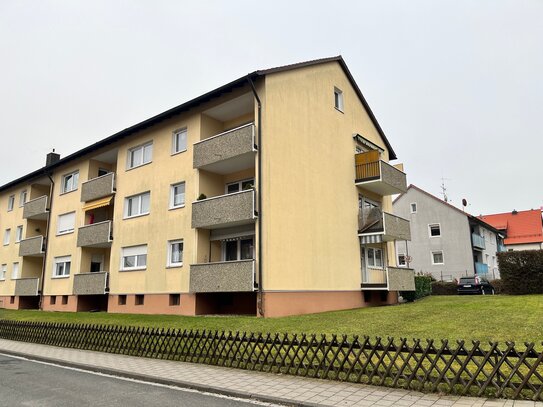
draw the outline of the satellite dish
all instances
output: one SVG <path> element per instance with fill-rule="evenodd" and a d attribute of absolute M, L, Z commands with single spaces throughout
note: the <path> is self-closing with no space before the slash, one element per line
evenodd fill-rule
<path fill-rule="evenodd" d="M 467 205 L 468 204 L 466 199 L 462 199 L 462 204 L 465 208 Z"/>

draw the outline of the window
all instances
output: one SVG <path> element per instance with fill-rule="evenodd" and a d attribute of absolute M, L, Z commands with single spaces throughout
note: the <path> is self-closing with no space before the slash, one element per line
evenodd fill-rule
<path fill-rule="evenodd" d="M 16 237 L 15 242 L 18 243 L 22 240 L 23 236 L 23 226 L 21 225 L 19 226 L 17 226 L 16 233 Z"/>
<path fill-rule="evenodd" d="M 11 229 L 6 229 L 4 235 L 3 244 L 5 245 L 9 245 L 10 241 L 10 237 Z"/>
<path fill-rule="evenodd" d="M 367 261 L 368 267 L 379 268 L 383 268 L 383 252 L 381 249 L 371 248 L 367 248 Z"/>
<path fill-rule="evenodd" d="M 344 108 L 343 93 L 340 89 L 336 88 L 334 88 L 334 104 L 336 109 L 342 112 L 343 112 Z"/>
<path fill-rule="evenodd" d="M 0 267 L 0 280 L 5 280 L 7 271 L 7 264 L 2 264 Z"/>
<path fill-rule="evenodd" d="M 63 305 L 67 305 L 68 303 L 68 297 L 67 295 L 63 295 L 61 299 L 62 306 Z"/>
<path fill-rule="evenodd" d="M 179 306 L 180 304 L 180 294 L 170 294 L 169 297 L 169 305 L 172 306 Z"/>
<path fill-rule="evenodd" d="M 441 224 L 430 224 L 429 227 L 429 233 L 430 237 L 437 237 L 441 236 L 440 225 Z"/>
<path fill-rule="evenodd" d="M 232 240 L 227 240 L 223 242 L 223 261 L 228 261 L 249 260 L 254 258 L 254 236 L 248 236 Z"/>
<path fill-rule="evenodd" d="M 444 260 L 443 251 L 434 251 L 430 254 L 432 254 L 432 264 L 437 265 L 444 264 Z"/>
<path fill-rule="evenodd" d="M 75 171 L 75 172 L 68 174 L 64 175 L 63 178 L 62 189 L 62 193 L 67 193 L 72 191 L 77 190 L 78 186 L 79 175 L 79 171 Z"/>
<path fill-rule="evenodd" d="M 73 212 L 64 214 L 58 216 L 57 231 L 57 235 L 59 235 L 71 233 L 74 231 L 75 219 L 75 212 Z"/>
<path fill-rule="evenodd" d="M 8 199 L 8 211 L 12 211 L 14 207 L 15 195 L 10 195 Z"/>
<path fill-rule="evenodd" d="M 53 277 L 66 277 L 70 275 L 71 263 L 71 256 L 64 256 L 62 257 L 56 257 L 54 260 L 54 264 Z"/>
<path fill-rule="evenodd" d="M 238 192 L 250 189 L 254 187 L 254 179 L 248 179 L 246 180 L 233 182 L 226 185 L 226 193 L 229 194 Z"/>
<path fill-rule="evenodd" d="M 124 217 L 127 218 L 149 214 L 150 208 L 150 192 L 146 192 L 141 194 L 132 196 L 125 199 Z"/>
<path fill-rule="evenodd" d="M 99 168 L 98 171 L 98 177 L 106 175 L 111 172 L 108 170 L 103 168 Z"/>
<path fill-rule="evenodd" d="M 144 295 L 140 295 L 135 295 L 135 305 L 144 305 Z"/>
<path fill-rule="evenodd" d="M 168 242 L 168 261 L 167 265 L 170 267 L 183 266 L 183 240 L 174 240 Z"/>
<path fill-rule="evenodd" d="M 19 264 L 18 262 L 14 262 L 12 266 L 12 270 L 11 277 L 12 280 L 20 278 L 19 277 Z"/>
<path fill-rule="evenodd" d="M 56 296 L 51 296 L 50 299 L 50 305 L 55 305 L 56 303 Z"/>
<path fill-rule="evenodd" d="M 153 145 L 151 141 L 149 143 L 129 149 L 128 153 L 127 162 L 127 169 L 138 167 L 151 162 L 152 160 L 152 153 Z"/>
<path fill-rule="evenodd" d="M 173 132 L 172 143 L 172 154 L 175 154 L 187 150 L 187 128 L 183 129 L 177 130 Z"/>
<path fill-rule="evenodd" d="M 411 213 L 417 213 L 417 203 L 411 203 L 410 206 L 411 209 Z"/>
<path fill-rule="evenodd" d="M 11 296 L 10 299 L 10 304 L 14 304 L 15 302 L 15 296 Z"/>
<path fill-rule="evenodd" d="M 139 270 L 145 269 L 147 265 L 147 245 L 141 245 L 135 246 L 122 248 L 122 254 L 121 265 L 120 269 L 124 271 Z"/>
<path fill-rule="evenodd" d="M 20 194 L 19 201 L 19 207 L 23 207 L 24 205 L 27 201 L 27 190 L 23 190 Z"/>
<path fill-rule="evenodd" d="M 185 182 L 175 184 L 171 185 L 170 198 L 170 209 L 177 208 L 185 206 Z"/>
<path fill-rule="evenodd" d="M 406 255 L 404 254 L 399 254 L 398 257 L 398 266 L 402 267 L 406 266 Z"/>
<path fill-rule="evenodd" d="M 118 298 L 118 305 L 126 305 L 127 296 L 125 295 L 119 295 Z"/>

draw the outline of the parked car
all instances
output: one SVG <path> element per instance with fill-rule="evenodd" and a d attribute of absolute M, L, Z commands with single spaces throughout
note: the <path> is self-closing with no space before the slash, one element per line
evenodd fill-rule
<path fill-rule="evenodd" d="M 491 285 L 487 279 L 477 276 L 473 276 L 469 277 L 461 277 L 458 283 L 457 292 L 459 295 L 468 294 L 494 295 L 495 293 L 494 287 Z"/>

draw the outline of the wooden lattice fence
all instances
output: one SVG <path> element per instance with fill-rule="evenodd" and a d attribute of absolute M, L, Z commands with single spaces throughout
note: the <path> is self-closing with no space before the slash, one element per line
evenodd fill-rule
<path fill-rule="evenodd" d="M 543 353 L 532 343 L 526 343 L 519 349 L 510 341 L 501 348 L 497 342 L 483 346 L 479 341 L 465 342 L 431 341 L 383 338 L 312 335 L 264 334 L 113 326 L 109 325 L 83 325 L 0 320 L 0 338 L 71 348 L 106 352 L 119 354 L 206 364 L 251 370 L 387 386 L 424 391 L 471 395 L 543 400 Z"/>

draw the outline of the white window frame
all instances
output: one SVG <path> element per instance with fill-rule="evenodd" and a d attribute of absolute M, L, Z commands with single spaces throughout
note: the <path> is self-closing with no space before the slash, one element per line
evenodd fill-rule
<path fill-rule="evenodd" d="M 381 270 L 385 269 L 385 252 L 383 249 L 379 248 L 370 247 L 366 247 L 365 251 L 366 263 L 367 267 L 370 269 L 377 269 Z M 373 256 L 373 264 L 374 265 L 370 264 L 370 250 L 374 253 L 378 251 L 379 252 L 381 253 L 381 266 L 376 265 L 375 261 L 376 259 L 375 253 Z"/>
<path fill-rule="evenodd" d="M 19 207 L 23 207 L 24 205 L 27 201 L 28 193 L 26 189 L 20 192 L 19 201 Z"/>
<path fill-rule="evenodd" d="M 410 213 L 415 214 L 413 213 L 417 213 L 418 209 L 418 206 L 416 202 L 412 202 L 411 204 L 410 202 Z M 413 208 L 413 204 L 414 206 L 414 211 Z"/>
<path fill-rule="evenodd" d="M 18 225 L 20 226 L 17 226 L 16 230 L 15 243 L 19 243 L 22 239 L 23 241 L 23 225 Z"/>
<path fill-rule="evenodd" d="M 126 166 L 127 170 L 137 168 L 148 164 L 152 162 L 153 158 L 153 140 L 145 143 L 128 149 L 127 156 L 127 161 Z M 141 163 L 133 163 L 133 154 L 141 149 Z M 145 162 L 145 150 L 150 147 L 150 151 L 149 160 Z"/>
<path fill-rule="evenodd" d="M 19 262 L 13 262 L 12 265 L 11 280 L 15 280 L 19 278 L 20 269 L 19 264 L 20 266 Z"/>
<path fill-rule="evenodd" d="M 79 170 L 77 170 L 70 173 L 63 175 L 62 180 L 61 191 L 62 189 L 62 194 L 65 194 L 70 192 L 75 191 L 78 189 L 79 179 Z M 66 180 L 70 178 L 71 176 L 71 184 L 67 188 L 66 184 Z"/>
<path fill-rule="evenodd" d="M 335 109 L 343 113 L 344 111 L 344 94 L 342 90 L 336 87 L 334 87 L 334 105 Z"/>
<path fill-rule="evenodd" d="M 225 194 L 228 194 L 228 188 L 231 184 L 232 185 L 238 184 L 239 188 L 239 191 L 235 192 L 231 192 L 233 193 L 237 193 L 247 191 L 251 189 L 245 190 L 243 190 L 243 184 L 249 181 L 251 181 L 254 189 L 255 182 L 255 178 L 254 177 L 250 177 L 252 178 L 249 178 L 237 181 L 227 183 L 226 185 L 225 183 Z"/>
<path fill-rule="evenodd" d="M 172 131 L 172 150 L 171 154 L 173 155 L 187 151 L 188 141 L 188 131 L 186 127 Z M 179 149 L 178 138 L 181 134 L 185 134 L 185 143 L 184 148 Z"/>
<path fill-rule="evenodd" d="M 430 238 L 434 238 L 441 237 L 442 235 L 441 231 L 441 227 L 440 223 L 431 223 L 433 224 L 428 224 L 428 233 Z M 439 234 L 437 235 L 432 235 L 431 231 L 432 227 L 436 227 L 436 225 L 439 229 Z"/>
<path fill-rule="evenodd" d="M 52 278 L 67 278 L 70 276 L 71 268 L 71 256 L 62 256 L 54 258 L 53 267 L 53 274 Z M 58 272 L 61 271 L 61 273 Z"/>
<path fill-rule="evenodd" d="M 14 207 L 15 197 L 15 195 L 10 195 L 8 198 L 8 205 L 7 210 L 8 212 L 13 211 Z"/>
<path fill-rule="evenodd" d="M 169 209 L 175 209 L 185 207 L 186 197 L 186 185 L 185 181 L 184 181 L 173 184 L 171 184 L 170 189 L 170 196 Z M 175 205 L 175 188 L 180 186 L 183 185 L 183 202 L 180 204 Z"/>
<path fill-rule="evenodd" d="M 407 255 L 404 253 L 399 253 L 398 256 L 398 263 L 397 261 L 398 267 L 407 267 Z M 400 260 L 400 259 L 402 256 L 404 260 L 403 265 Z"/>
<path fill-rule="evenodd" d="M 255 245 L 256 241 L 255 235 L 246 235 L 239 238 L 238 237 L 236 241 L 237 247 L 236 260 L 227 260 L 230 261 L 241 261 L 252 260 L 250 259 L 241 259 L 241 241 L 244 240 L 252 239 L 253 243 L 253 251 L 252 256 L 253 254 L 253 260 L 255 259 L 256 251 Z M 221 261 L 226 262 L 226 241 L 224 241 L 221 245 Z"/>
<path fill-rule="evenodd" d="M 142 245 L 129 246 L 121 248 L 121 256 L 120 271 L 133 271 L 144 270 L 147 268 L 148 244 L 144 244 Z M 134 256 L 134 266 L 125 266 L 125 258 Z M 145 260 L 144 265 L 142 259 L 144 255 Z M 129 254 L 125 252 L 131 253 Z"/>
<path fill-rule="evenodd" d="M 75 211 L 71 212 L 70 212 L 58 215 L 57 220 L 57 236 L 74 233 L 75 228 L 75 220 L 76 222 L 75 215 Z M 59 229 L 61 224 L 61 218 L 69 216 L 69 215 L 73 215 L 73 222 L 70 229 L 61 230 Z"/>
<path fill-rule="evenodd" d="M 11 238 L 11 230 L 12 229 L 8 228 L 6 230 L 5 228 L 3 239 L 3 245 L 6 246 L 10 244 Z"/>
<path fill-rule="evenodd" d="M 151 205 L 150 190 L 142 193 L 126 197 L 124 201 L 124 210 L 123 208 L 124 215 L 124 219 L 128 219 L 148 215 L 150 212 Z M 137 208 L 138 212 L 135 214 L 129 214 L 129 201 L 138 198 Z M 149 195 L 149 207 L 147 211 L 143 213 L 142 208 L 143 198 L 145 195 Z"/>
<path fill-rule="evenodd" d="M 445 264 L 444 259 L 444 254 L 443 250 L 434 250 L 430 252 L 432 265 L 443 265 Z M 441 253 L 442 258 L 442 262 L 440 263 L 436 263 L 434 260 L 434 254 L 438 254 L 436 253 Z"/>
<path fill-rule="evenodd" d="M 184 244 L 184 240 L 182 239 L 178 239 L 176 240 L 172 240 L 168 241 L 168 250 L 167 267 L 173 268 L 174 267 L 181 267 L 183 266 Z M 172 262 L 173 245 L 175 245 L 176 244 L 181 244 L 181 261 L 179 262 Z"/>
<path fill-rule="evenodd" d="M 0 267 L 0 281 L 4 281 L 6 279 L 7 269 L 7 264 L 2 264 Z"/>

